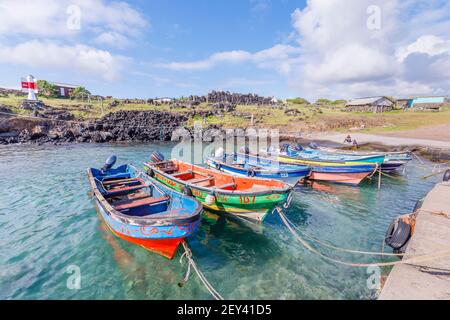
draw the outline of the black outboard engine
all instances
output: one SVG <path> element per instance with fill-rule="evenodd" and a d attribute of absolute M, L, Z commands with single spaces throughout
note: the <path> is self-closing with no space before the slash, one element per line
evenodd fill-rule
<path fill-rule="evenodd" d="M 447 169 L 444 174 L 443 179 L 444 182 L 446 182 L 450 181 L 450 169 Z"/>
<path fill-rule="evenodd" d="M 309 145 L 310 148 L 313 149 L 317 149 L 318 147 L 318 146 L 315 142 L 311 142 Z"/>
<path fill-rule="evenodd" d="M 117 160 L 117 157 L 114 155 L 112 155 L 108 157 L 104 164 L 104 165 L 101 170 L 103 171 L 107 171 L 111 169 L 113 167 Z"/>
<path fill-rule="evenodd" d="M 283 152 L 287 152 L 289 147 L 289 144 L 285 143 L 286 144 L 282 144 L 280 150 Z"/>
<path fill-rule="evenodd" d="M 150 158 L 153 163 L 156 163 L 164 161 L 164 156 L 161 152 L 157 151 L 156 151 L 152 153 Z"/>

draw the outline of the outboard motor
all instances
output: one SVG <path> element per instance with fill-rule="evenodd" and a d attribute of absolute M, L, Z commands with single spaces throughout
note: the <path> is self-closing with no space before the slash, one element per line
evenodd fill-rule
<path fill-rule="evenodd" d="M 315 142 L 311 142 L 309 145 L 310 148 L 313 149 L 317 149 L 318 147 L 318 146 Z"/>
<path fill-rule="evenodd" d="M 156 151 L 152 153 L 150 158 L 153 163 L 161 162 L 164 161 L 164 155 L 158 151 Z"/>
<path fill-rule="evenodd" d="M 107 171 L 111 169 L 113 167 L 117 160 L 117 157 L 114 155 L 112 155 L 108 157 L 104 164 L 104 165 L 101 170 L 103 171 Z"/>
<path fill-rule="evenodd" d="M 450 169 L 447 169 L 444 174 L 443 179 L 444 182 L 446 182 L 450 181 Z"/>
<path fill-rule="evenodd" d="M 281 147 L 281 151 L 283 152 L 287 152 L 289 148 L 289 144 L 285 143 L 286 144 L 282 144 Z"/>

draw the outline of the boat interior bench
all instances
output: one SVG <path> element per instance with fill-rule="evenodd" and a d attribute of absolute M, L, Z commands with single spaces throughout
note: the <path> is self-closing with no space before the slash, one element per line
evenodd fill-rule
<path fill-rule="evenodd" d="M 196 184 L 208 181 L 214 180 L 216 178 L 212 176 L 209 176 L 209 177 L 193 179 L 189 180 L 186 180 L 186 182 L 188 182 L 192 184 Z"/>
<path fill-rule="evenodd" d="M 132 179 L 126 179 L 128 180 L 116 183 L 113 181 L 110 182 L 106 181 L 102 182 L 102 186 L 104 190 L 104 197 L 113 197 L 127 194 L 148 187 L 143 180 L 139 178 L 134 178 Z"/>
<path fill-rule="evenodd" d="M 141 182 L 143 182 L 143 180 L 138 178 L 127 178 L 125 179 L 103 180 L 102 183 L 105 186 L 124 185 L 127 184 L 135 184 Z"/>
<path fill-rule="evenodd" d="M 191 170 L 187 170 L 189 171 L 179 172 L 172 174 L 173 177 L 179 177 L 185 175 L 191 174 L 194 172 Z"/>
<path fill-rule="evenodd" d="M 118 201 L 113 204 L 113 207 L 117 210 L 121 211 L 124 210 L 131 209 L 143 206 L 153 205 L 157 205 L 163 202 L 165 202 L 169 200 L 169 196 L 157 197 L 147 196 L 147 197 L 139 199 L 135 199 Z"/>
<path fill-rule="evenodd" d="M 221 185 L 215 186 L 212 188 L 220 189 L 224 189 L 229 188 L 233 190 L 234 188 L 235 190 L 236 184 L 233 182 L 225 184 Z"/>

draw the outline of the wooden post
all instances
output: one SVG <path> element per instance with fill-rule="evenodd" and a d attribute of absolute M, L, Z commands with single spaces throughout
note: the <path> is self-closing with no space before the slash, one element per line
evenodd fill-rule
<path fill-rule="evenodd" d="M 381 187 L 381 172 L 382 174 L 381 170 L 381 166 L 379 169 L 378 184 L 378 188 L 380 191 Z"/>

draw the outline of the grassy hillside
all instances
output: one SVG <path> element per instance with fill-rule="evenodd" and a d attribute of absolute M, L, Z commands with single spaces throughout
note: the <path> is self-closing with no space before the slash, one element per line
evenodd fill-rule
<path fill-rule="evenodd" d="M 328 105 L 319 106 L 302 104 L 296 101 L 287 103 L 283 108 L 266 107 L 253 105 L 238 105 L 234 112 L 206 117 L 206 123 L 218 125 L 227 128 L 246 127 L 250 126 L 252 114 L 255 126 L 267 128 L 277 128 L 285 132 L 338 131 L 358 130 L 371 133 L 392 131 L 409 130 L 424 126 L 450 123 L 450 108 L 446 108 L 441 112 L 429 112 L 395 111 L 379 114 L 369 113 L 343 112 L 344 104 L 339 102 L 333 102 Z M 179 113 L 211 111 L 213 106 L 203 103 L 193 108 L 184 108 L 180 107 L 172 108 L 168 105 L 156 105 L 131 101 L 110 99 L 103 101 L 103 107 L 100 101 L 94 99 L 90 102 L 65 99 L 54 99 L 40 98 L 45 104 L 60 109 L 67 110 L 79 118 L 86 119 L 94 119 L 110 112 L 121 110 L 155 110 Z M 22 97 L 10 95 L 5 97 L 0 97 L 0 105 L 7 105 L 16 113 L 24 114 L 30 112 L 19 108 Z M 204 120 L 199 114 L 188 121 L 192 125 L 195 120 Z"/>

